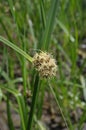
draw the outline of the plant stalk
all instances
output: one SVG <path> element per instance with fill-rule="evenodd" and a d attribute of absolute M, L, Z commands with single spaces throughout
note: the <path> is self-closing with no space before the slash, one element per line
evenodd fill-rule
<path fill-rule="evenodd" d="M 33 92 L 32 103 L 29 117 L 27 126 L 27 130 L 31 130 L 32 128 L 33 118 L 36 104 L 37 98 L 39 87 L 39 78 L 38 73 L 36 76 L 34 89 Z"/>

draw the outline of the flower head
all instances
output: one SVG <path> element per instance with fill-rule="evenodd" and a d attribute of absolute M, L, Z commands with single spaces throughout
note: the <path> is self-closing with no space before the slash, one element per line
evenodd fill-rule
<path fill-rule="evenodd" d="M 33 64 L 36 69 L 39 73 L 41 77 L 48 78 L 49 78 L 56 75 L 57 67 L 55 59 L 54 60 L 53 56 L 48 53 L 44 52 L 39 52 L 41 53 L 36 53 L 33 58 Z"/>

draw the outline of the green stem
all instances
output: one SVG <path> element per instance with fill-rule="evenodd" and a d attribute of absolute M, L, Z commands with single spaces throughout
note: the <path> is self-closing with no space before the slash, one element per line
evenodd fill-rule
<path fill-rule="evenodd" d="M 37 106 L 37 111 L 38 109 L 37 113 L 38 111 L 37 116 L 38 120 L 40 120 L 42 113 L 43 104 L 44 100 L 45 89 L 46 85 L 45 84 L 45 80 L 42 80 L 40 84 L 40 90 L 41 94 L 39 99 L 37 100 L 39 100 Z"/>
<path fill-rule="evenodd" d="M 32 103 L 29 117 L 27 126 L 27 130 L 31 130 L 32 129 L 33 117 L 35 109 L 37 98 L 39 87 L 38 83 L 39 85 L 39 80 L 38 73 L 35 80 L 34 92 L 33 90 L 33 92 Z"/>
<path fill-rule="evenodd" d="M 9 130 L 15 130 L 14 127 L 11 115 L 10 105 L 9 100 L 9 93 L 7 93 L 7 103 L 6 101 L 7 109 L 7 114 L 8 122 Z"/>
<path fill-rule="evenodd" d="M 63 119 L 68 130 L 69 130 L 69 128 L 66 120 L 62 110 L 60 106 L 59 102 L 56 96 L 52 87 L 48 81 L 49 85 L 49 86 L 54 97 L 58 106 L 61 113 Z"/>
<path fill-rule="evenodd" d="M 23 79 L 24 92 L 24 96 L 26 97 L 26 93 L 27 85 L 27 72 L 26 61 L 25 57 L 22 57 L 22 67 Z M 25 53 L 26 51 L 26 46 L 25 42 L 22 43 L 22 47 L 24 51 Z"/>

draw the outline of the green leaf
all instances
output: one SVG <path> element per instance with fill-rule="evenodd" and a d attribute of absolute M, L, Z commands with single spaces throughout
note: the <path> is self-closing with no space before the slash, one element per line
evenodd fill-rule
<path fill-rule="evenodd" d="M 26 114 L 27 111 L 26 111 L 24 99 L 21 93 L 17 94 L 16 96 L 19 107 L 20 116 L 23 130 L 26 130 L 27 117 Z"/>
<path fill-rule="evenodd" d="M 67 128 L 69 129 L 66 119 L 60 106 L 59 102 L 53 89 L 53 88 L 49 82 L 49 85 L 51 92 L 53 95 L 58 106 L 61 113 L 63 119 Z"/>
<path fill-rule="evenodd" d="M 17 52 L 23 56 L 28 60 L 31 62 L 33 61 L 33 58 L 30 56 L 28 54 L 18 47 L 11 42 L 5 39 L 4 37 L 0 36 L 0 41 L 4 43 L 6 45 L 10 47 Z"/>
<path fill-rule="evenodd" d="M 43 47 L 41 47 L 45 50 L 48 50 L 49 45 L 51 37 L 51 35 L 53 28 L 55 20 L 57 9 L 59 1 L 60 0 L 52 0 L 51 5 L 48 16 L 46 22 L 46 27 L 43 35 L 41 44 L 43 44 Z M 43 14 L 43 16 L 44 16 L 44 15 Z"/>
<path fill-rule="evenodd" d="M 21 93 L 20 94 L 17 90 L 7 86 L 0 85 L 0 88 L 3 89 L 4 89 L 8 92 L 14 95 L 17 100 L 19 108 L 20 115 L 21 119 L 20 117 L 21 121 L 22 124 L 21 125 L 23 129 L 24 130 L 26 130 L 27 117 L 26 113 L 26 109 L 24 99 Z"/>
<path fill-rule="evenodd" d="M 44 2 L 45 1 L 41 0 L 40 5 L 41 17 L 44 30 L 46 25 L 46 20 L 44 7 Z"/>
<path fill-rule="evenodd" d="M 61 21 L 57 20 L 57 22 L 60 27 L 66 34 L 70 39 L 72 43 L 73 42 L 76 40 L 74 38 L 69 32 L 65 26 Z"/>
<path fill-rule="evenodd" d="M 12 119 L 11 114 L 10 106 L 9 97 L 9 93 L 7 96 L 7 103 L 6 101 L 7 107 L 7 114 L 8 120 L 9 130 L 15 130 Z"/>

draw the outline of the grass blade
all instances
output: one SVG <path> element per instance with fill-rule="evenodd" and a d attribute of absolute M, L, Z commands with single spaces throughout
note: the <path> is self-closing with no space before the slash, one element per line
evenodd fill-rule
<path fill-rule="evenodd" d="M 55 93 L 51 85 L 50 84 L 49 82 L 49 86 L 52 93 L 55 99 L 61 113 L 63 119 L 68 130 L 69 130 L 69 128 L 66 120 L 63 113 L 58 101 Z"/>
<path fill-rule="evenodd" d="M 46 27 L 43 35 L 42 40 L 43 47 L 41 47 L 45 50 L 48 50 L 48 48 L 50 40 L 51 35 L 53 28 L 53 27 L 55 20 L 56 13 L 59 1 L 60 0 L 52 0 L 51 5 L 49 12 L 48 17 L 46 21 Z"/>
<path fill-rule="evenodd" d="M 21 95 L 20 93 L 16 95 L 17 101 L 19 106 L 19 110 L 20 114 L 21 122 L 23 130 L 26 130 L 27 119 L 26 112 L 25 104 L 24 99 L 22 95 L 22 93 Z"/>
<path fill-rule="evenodd" d="M 26 119 L 27 115 L 26 117 L 26 111 L 24 99 L 21 93 L 20 94 L 17 90 L 7 86 L 0 85 L 0 88 L 3 89 L 4 89 L 8 92 L 12 94 L 16 97 L 18 103 L 20 115 L 21 119 L 20 117 L 21 121 L 21 125 L 23 129 L 24 130 L 26 130 L 27 117 Z"/>
<path fill-rule="evenodd" d="M 11 130 L 15 130 L 12 119 L 11 114 L 10 106 L 9 99 L 9 93 L 7 96 L 7 103 L 6 101 L 7 107 L 7 113 L 8 121 L 9 129 Z"/>
<path fill-rule="evenodd" d="M 41 16 L 43 27 L 45 30 L 46 23 L 46 19 L 45 15 L 44 4 L 43 0 L 41 0 L 40 5 Z"/>
<path fill-rule="evenodd" d="M 57 23 L 60 27 L 70 39 L 72 43 L 73 42 L 76 40 L 74 38 L 69 32 L 65 26 L 61 21 L 57 20 Z"/>
<path fill-rule="evenodd" d="M 11 42 L 7 40 L 1 36 L 0 37 L 0 41 L 4 43 L 6 45 L 10 47 L 20 54 L 24 57 L 31 62 L 33 61 L 33 58 L 28 55 L 28 54 L 18 47 Z"/>

